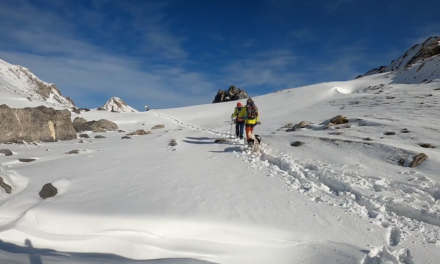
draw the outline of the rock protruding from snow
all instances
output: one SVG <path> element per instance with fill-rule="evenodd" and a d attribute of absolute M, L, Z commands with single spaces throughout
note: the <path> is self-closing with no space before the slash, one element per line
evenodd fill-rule
<path fill-rule="evenodd" d="M 373 69 L 364 74 L 363 76 L 366 76 L 375 74 L 395 71 L 400 70 L 405 70 L 420 62 L 423 64 L 416 70 L 419 71 L 423 68 L 424 63 L 423 62 L 429 59 L 440 56 L 440 47 L 439 40 L 440 42 L 440 37 L 430 37 L 425 41 L 421 44 L 417 44 L 413 46 L 405 52 L 402 56 L 397 59 L 392 61 L 388 66 L 381 66 L 378 68 Z M 361 76 L 355 77 L 357 78 L 363 77 Z"/>
<path fill-rule="evenodd" d="M 55 84 L 45 82 L 36 77 L 29 69 L 18 65 L 12 65 L 0 59 L 0 85 L 7 91 L 21 95 L 31 101 L 43 101 L 55 106 L 68 108 L 76 106 L 71 98 L 63 96 Z"/>
<path fill-rule="evenodd" d="M 227 91 L 219 89 L 219 90 L 213 101 L 213 103 L 232 101 L 250 98 L 246 91 L 236 87 L 232 84 Z"/>
<path fill-rule="evenodd" d="M 337 115 L 339 116 L 336 116 L 329 120 L 329 124 L 337 125 L 338 124 L 344 124 L 349 122 L 347 118 L 341 115 Z"/>
<path fill-rule="evenodd" d="M 0 187 L 4 189 L 4 190 L 7 194 L 11 194 L 12 189 L 10 185 L 6 184 L 1 176 L 0 177 Z"/>
<path fill-rule="evenodd" d="M 100 107 L 99 110 L 103 110 L 108 111 L 122 113 L 135 113 L 140 112 L 135 109 L 129 106 L 121 99 L 117 97 L 112 97 L 106 102 L 104 106 Z"/>
<path fill-rule="evenodd" d="M 52 108 L 48 108 L 44 106 L 40 106 L 35 108 L 27 108 L 21 109 L 11 108 L 5 105 L 0 105 L 0 143 L 13 142 L 18 143 L 23 141 L 30 142 L 54 142 L 60 140 L 67 140 L 76 139 L 76 134 L 70 118 L 71 114 L 69 110 L 56 110 Z"/>
<path fill-rule="evenodd" d="M 76 117 L 73 121 L 73 126 L 76 132 L 90 131 L 97 132 L 117 131 L 119 129 L 118 128 L 117 124 L 111 121 L 105 119 L 101 119 L 97 121 L 93 120 L 94 121 L 88 121 L 81 117 Z"/>
<path fill-rule="evenodd" d="M 142 129 L 139 129 L 139 130 L 132 132 L 128 134 L 127 135 L 127 136 L 138 135 L 145 135 L 152 134 L 152 132 L 150 131 L 146 131 Z"/>
<path fill-rule="evenodd" d="M 166 126 L 159 124 L 161 125 L 156 125 L 151 128 L 153 130 L 160 129 L 164 129 L 165 127 Z"/>
<path fill-rule="evenodd" d="M 2 154 L 6 156 L 10 156 L 14 154 L 13 153 L 11 150 L 7 149 L 0 149 L 0 154 Z"/>
<path fill-rule="evenodd" d="M 40 197 L 44 199 L 48 198 L 53 197 L 58 193 L 57 188 L 56 188 L 50 183 L 46 184 L 45 184 L 42 189 L 39 193 Z"/>
<path fill-rule="evenodd" d="M 409 167 L 416 167 L 422 164 L 428 157 L 425 153 L 420 153 L 415 156 L 414 156 L 413 160 L 410 164 Z"/>

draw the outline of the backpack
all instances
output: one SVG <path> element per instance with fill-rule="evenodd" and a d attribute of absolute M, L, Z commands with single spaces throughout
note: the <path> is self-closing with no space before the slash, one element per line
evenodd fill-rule
<path fill-rule="evenodd" d="M 246 105 L 246 111 L 247 115 L 246 117 L 248 120 L 252 120 L 256 118 L 258 115 L 258 108 L 254 105 L 256 104 L 251 103 L 251 104 Z"/>

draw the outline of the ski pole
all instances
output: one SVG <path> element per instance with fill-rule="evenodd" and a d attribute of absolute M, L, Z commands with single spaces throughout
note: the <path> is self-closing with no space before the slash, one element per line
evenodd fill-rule
<path fill-rule="evenodd" d="M 231 121 L 231 126 L 230 135 L 230 139 L 232 139 L 232 131 L 233 121 Z"/>

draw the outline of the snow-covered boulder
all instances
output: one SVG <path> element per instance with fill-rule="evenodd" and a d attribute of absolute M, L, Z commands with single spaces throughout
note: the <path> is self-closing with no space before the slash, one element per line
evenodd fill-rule
<path fill-rule="evenodd" d="M 108 111 L 122 113 L 135 113 L 139 112 L 139 111 L 129 106 L 121 99 L 117 97 L 112 97 L 106 102 L 104 106 L 100 107 L 99 110 L 103 110 Z"/>

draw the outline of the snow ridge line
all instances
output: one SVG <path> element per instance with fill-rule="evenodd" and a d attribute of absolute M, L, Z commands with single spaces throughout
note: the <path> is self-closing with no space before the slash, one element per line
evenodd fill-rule
<path fill-rule="evenodd" d="M 262 143 L 262 155 L 256 155 L 242 147 L 243 152 L 234 152 L 234 154 L 250 164 L 253 169 L 266 169 L 271 177 L 277 176 L 285 181 L 289 189 L 295 189 L 308 196 L 314 201 L 318 203 L 324 202 L 332 206 L 340 206 L 345 212 L 357 214 L 361 217 L 369 217 L 376 224 L 386 228 L 400 227 L 402 231 L 402 237 L 399 242 L 404 238 L 403 233 L 417 230 L 421 231 L 426 230 L 422 234 L 429 243 L 440 243 L 440 221 L 439 217 L 440 209 L 436 201 L 440 198 L 435 196 L 437 185 L 427 177 L 413 173 L 416 176 L 411 183 L 393 182 L 388 182 L 378 177 L 365 177 L 356 172 L 347 171 L 347 165 L 334 165 L 316 160 L 296 160 L 286 154 L 277 152 L 266 143 Z M 173 117 L 157 112 L 150 112 L 156 116 L 167 119 L 176 124 L 190 129 L 204 132 L 215 136 L 229 137 L 230 134 L 209 129 L 205 129 L 185 123 Z M 371 194 L 380 191 L 393 192 L 393 197 Z M 363 165 L 357 164 L 356 170 L 364 169 Z M 392 231 L 390 236 L 396 236 Z M 400 243 L 390 243 L 396 246 Z M 428 227 L 425 223 L 432 225 Z M 409 194 L 412 199 L 408 199 Z"/>

